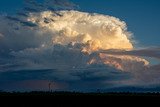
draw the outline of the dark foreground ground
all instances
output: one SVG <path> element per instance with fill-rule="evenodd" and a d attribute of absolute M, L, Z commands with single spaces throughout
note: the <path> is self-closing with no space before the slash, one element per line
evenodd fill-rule
<path fill-rule="evenodd" d="M 152 104 L 152 106 L 156 104 L 160 104 L 160 93 L 117 93 L 88 93 L 70 92 L 38 92 L 34 91 L 36 92 L 22 92 L 24 93 L 16 92 L 0 92 L 0 99 L 4 99 L 2 100 L 0 100 L 0 104 L 5 106 L 1 106 L 3 107 L 9 107 L 9 105 L 13 106 L 14 105 L 18 105 L 22 107 L 35 107 L 38 105 L 45 107 L 55 107 L 55 105 L 59 107 L 69 107 L 78 107 L 78 106 L 85 107 L 93 107 L 102 107 L 105 105 L 119 105 L 124 106 L 129 104 L 132 105 L 136 105 L 137 107 L 137 103 L 145 104 Z"/>

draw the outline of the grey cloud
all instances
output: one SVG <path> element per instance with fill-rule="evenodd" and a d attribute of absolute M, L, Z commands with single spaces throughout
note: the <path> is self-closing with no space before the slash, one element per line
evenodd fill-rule
<path fill-rule="evenodd" d="M 40 3 L 35 0 L 25 0 L 25 3 L 27 7 L 24 9 L 26 12 L 39 12 L 48 10 L 52 11 L 63 10 L 70 10 L 77 9 L 78 7 L 78 6 L 71 2 L 67 0 L 45 0 L 41 3 Z"/>
<path fill-rule="evenodd" d="M 100 52 L 104 53 L 112 54 L 119 55 L 129 55 L 142 56 L 158 58 L 159 60 L 160 56 L 160 48 L 158 47 L 153 47 L 151 48 L 142 49 L 127 51 L 121 50 L 117 50 L 103 51 Z"/>
<path fill-rule="evenodd" d="M 18 22 L 25 26 L 32 27 L 36 27 L 37 25 L 31 22 L 26 22 L 14 17 L 9 16 L 5 17 L 8 18 L 10 20 Z"/>
<path fill-rule="evenodd" d="M 115 81 L 127 80 L 127 75 L 129 78 L 129 75 L 124 73 L 119 73 L 118 75 L 114 73 L 111 72 L 113 71 L 107 71 L 107 68 L 103 70 L 101 68 L 100 71 L 97 67 L 97 71 L 94 71 L 86 68 L 86 70 L 85 71 L 80 69 L 78 71 L 79 72 L 83 72 L 76 75 L 71 74 L 74 72 L 78 72 L 77 71 L 77 70 L 75 71 L 72 68 L 71 73 L 68 69 L 68 71 L 62 71 L 54 69 L 50 69 L 32 70 L 25 70 L 11 71 L 0 73 L 1 80 L 0 81 L 1 86 L 2 86 L 6 83 L 7 85 L 7 81 L 13 81 L 10 83 L 14 83 L 15 85 L 12 86 L 8 85 L 8 86 L 12 87 L 12 92 L 14 88 L 17 82 L 23 81 L 34 80 L 42 80 L 53 81 L 59 83 L 65 83 L 68 87 L 64 90 L 74 90 L 78 91 L 79 90 L 83 91 L 87 91 L 92 89 L 95 90 L 99 88 L 102 89 L 110 88 L 116 85 L 114 82 Z M 100 72 L 102 73 L 97 75 L 93 73 L 88 73 L 90 72 L 94 72 L 96 73 Z M 28 86 L 24 84 L 23 86 L 25 87 Z M 0 89 L 3 89 L 3 87 L 0 87 Z M 33 85 L 34 81 L 32 81 L 32 83 Z M 31 89 L 33 90 L 34 88 L 32 87 Z M 114 71 L 112 72 L 116 72 L 118 71 Z M 106 76 L 106 72 L 108 72 L 107 74 Z M 47 85 L 49 82 L 45 84 Z M 44 88 L 44 87 L 45 86 L 41 87 Z M 119 85 L 118 83 L 117 85 Z M 46 85 L 45 87 L 47 87 Z M 111 78 L 112 77 L 114 78 Z"/>

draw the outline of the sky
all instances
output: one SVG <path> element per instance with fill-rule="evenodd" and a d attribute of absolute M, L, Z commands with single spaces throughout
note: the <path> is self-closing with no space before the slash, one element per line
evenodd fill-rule
<path fill-rule="evenodd" d="M 0 77 L 0 90 L 12 91 L 48 90 L 48 86 L 51 82 L 51 87 L 53 90 L 74 91 L 95 91 L 99 89 L 103 91 L 108 91 L 113 89 L 127 91 L 133 89 L 130 87 L 145 89 L 160 87 L 160 42 L 159 33 L 160 35 L 160 14 L 158 14 L 160 10 L 160 1 L 156 0 L 136 0 L 132 1 L 126 0 L 105 0 L 101 1 L 97 0 L 88 1 L 84 0 L 73 0 L 69 1 L 65 0 L 25 0 L 26 2 L 22 0 L 16 0 L 12 1 L 8 0 L 1 0 L 0 3 Z M 160 91 L 159 88 L 156 89 Z"/>
<path fill-rule="evenodd" d="M 124 0 L 102 0 L 101 2 L 98 0 L 92 0 L 92 2 L 89 0 L 72 0 L 75 4 L 79 5 L 80 9 L 80 10 L 88 12 L 99 13 L 100 13 L 117 17 L 126 22 L 128 26 L 129 31 L 130 31 L 134 34 L 134 38 L 135 38 L 137 43 L 142 46 L 160 46 L 160 26 L 159 28 L 160 24 L 159 18 L 160 20 L 160 14 L 158 14 L 160 9 L 160 1 L 158 0 L 136 0 L 132 1 Z M 0 7 L 0 13 L 12 13 L 18 12 L 16 11 L 24 6 L 24 4 L 23 0 L 16 0 L 12 1 L 8 0 L 1 0 Z M 42 0 L 38 0 L 40 1 Z"/>
<path fill-rule="evenodd" d="M 80 0 L 72 0 L 78 3 L 82 9 L 83 10 L 87 11 L 100 13 L 107 14 L 117 17 L 126 22 L 130 31 L 134 33 L 135 38 L 142 44 L 147 45 L 160 45 L 160 39 L 159 34 L 160 36 L 160 30 L 159 25 L 160 27 L 160 20 L 159 22 L 160 16 L 160 14 L 158 14 L 160 9 L 159 4 L 160 6 L 160 1 L 158 0 L 135 0 L 131 1 L 125 0 L 104 0 L 100 2 L 98 1 L 100 0 L 93 0 L 90 4 L 90 1 Z M 154 39 L 155 37 L 156 39 L 156 40 Z"/>

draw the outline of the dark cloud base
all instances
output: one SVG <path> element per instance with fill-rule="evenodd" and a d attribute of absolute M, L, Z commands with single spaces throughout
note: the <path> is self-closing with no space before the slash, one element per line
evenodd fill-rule
<path fill-rule="evenodd" d="M 48 69 L 46 70 L 25 70 L 13 71 L 1 72 L 0 75 L 1 80 L 0 81 L 0 90 L 9 91 L 34 91 L 39 90 L 48 91 L 48 84 L 51 82 L 53 86 L 52 87 L 53 90 L 58 91 L 82 91 L 95 91 L 98 89 L 103 89 L 111 87 L 113 87 L 112 81 L 121 80 L 123 77 L 123 81 L 127 76 L 127 74 L 121 73 L 120 72 L 108 71 L 107 75 L 105 75 L 103 76 L 94 74 L 94 72 L 97 73 L 98 69 L 95 71 L 87 69 L 85 70 L 80 70 L 79 68 L 78 72 L 73 70 L 72 71 L 69 77 L 75 76 L 77 78 L 75 79 L 65 79 L 56 75 L 60 75 L 56 73 L 58 72 L 62 72 L 55 69 Z M 104 72 L 104 71 L 98 71 L 100 72 Z M 107 69 L 105 69 L 105 71 L 106 72 Z M 67 75 L 63 75 L 61 76 L 65 76 Z"/>

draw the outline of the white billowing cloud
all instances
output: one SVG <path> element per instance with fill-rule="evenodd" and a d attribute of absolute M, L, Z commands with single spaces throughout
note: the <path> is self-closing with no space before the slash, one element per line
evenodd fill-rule
<path fill-rule="evenodd" d="M 127 29 L 125 22 L 121 21 L 117 18 L 105 15 L 96 14 L 92 14 L 84 12 L 75 11 L 54 11 L 32 12 L 28 13 L 28 17 L 7 16 L 7 19 L 0 17 L 3 19 L 0 23 L 4 26 L 0 30 L 5 35 L 5 39 L 1 40 L 1 49 L 4 49 L 16 58 L 16 65 L 18 62 L 22 64 L 27 65 L 27 64 L 38 67 L 37 64 L 54 68 L 61 68 L 65 69 L 69 67 L 70 68 L 76 66 L 81 67 L 86 65 L 88 66 L 90 62 L 90 54 L 95 51 L 101 50 L 112 49 L 124 49 L 128 50 L 133 48 L 132 42 L 130 39 L 130 35 Z M 65 54 L 57 56 L 61 52 Z M 103 62 L 103 64 L 111 65 Z M 102 58 L 98 60 L 103 60 Z M 59 66 L 66 65 L 62 67 Z M 117 68 L 119 70 L 123 70 L 118 68 Z M 72 58 L 69 57 L 72 56 Z M 111 66 L 116 67 L 117 66 Z M 58 46 L 60 47 L 55 47 Z M 22 60 L 18 61 L 17 60 Z"/>
<path fill-rule="evenodd" d="M 133 47 L 131 39 L 130 41 L 130 36 L 129 32 L 125 31 L 127 30 L 125 22 L 120 21 L 118 18 L 113 17 L 104 15 L 96 14 L 92 14 L 84 12 L 72 11 L 61 11 L 57 12 L 45 11 L 45 12 L 29 14 L 31 15 L 28 17 L 28 21 L 30 21 L 36 24 L 41 28 L 52 31 L 53 33 L 53 44 L 57 44 L 66 45 L 72 42 L 73 43 L 80 43 L 85 45 L 83 49 L 83 51 L 91 50 L 104 49 L 132 49 Z"/>
<path fill-rule="evenodd" d="M 0 30 L 7 37 L 6 42 L 10 40 L 10 44 L 19 45 L 22 44 L 26 45 L 30 45 L 38 47 L 38 45 L 42 45 L 42 42 L 54 45 L 56 44 L 67 45 L 71 43 L 73 45 L 77 43 L 81 44 L 81 50 L 84 52 L 91 52 L 100 49 L 132 49 L 133 47 L 129 32 L 126 31 L 126 24 L 118 19 L 110 16 L 101 15 L 97 14 L 92 14 L 83 12 L 73 11 L 47 11 L 43 12 L 29 13 L 29 16 L 25 18 L 21 17 L 6 17 L 9 19 L 5 19 L 3 16 L 1 19 L 1 25 L 5 25 Z M 23 48 L 23 45 L 21 45 L 21 48 Z M 40 41 L 43 39 L 45 41 Z M 7 21 L 7 26 L 6 24 Z"/>
<path fill-rule="evenodd" d="M 5 26 L 0 30 L 5 36 L 3 40 L 1 40 L 1 49 L 8 49 L 10 55 L 16 57 L 15 63 L 18 65 L 25 65 L 24 68 L 31 67 L 36 68 L 40 67 L 61 69 L 65 69 L 77 67 L 85 67 L 92 64 L 104 64 L 112 67 L 118 70 L 127 71 L 131 72 L 132 71 L 142 70 L 148 66 L 148 62 L 144 59 L 138 57 L 126 56 L 121 56 L 109 54 L 104 54 L 100 53 L 93 56 L 92 52 L 93 53 L 100 50 L 117 49 L 123 49 L 127 50 L 129 49 L 133 49 L 132 40 L 130 40 L 130 35 L 127 29 L 125 22 L 121 21 L 117 18 L 105 15 L 96 14 L 92 14 L 84 12 L 74 11 L 53 11 L 33 12 L 29 13 L 27 17 L 18 17 L 20 18 L 12 17 L 8 17 L 6 20 L 3 16 L 0 24 Z M 25 25 L 27 22 L 36 26 Z"/>

